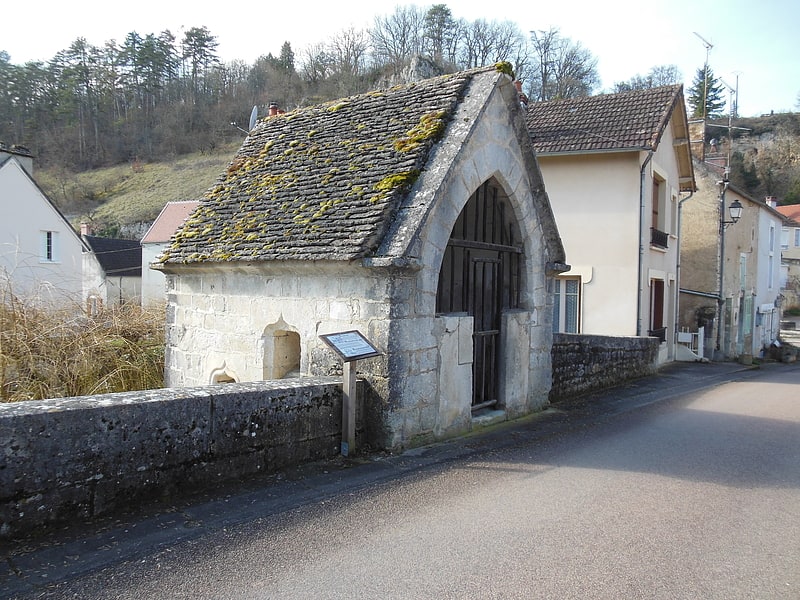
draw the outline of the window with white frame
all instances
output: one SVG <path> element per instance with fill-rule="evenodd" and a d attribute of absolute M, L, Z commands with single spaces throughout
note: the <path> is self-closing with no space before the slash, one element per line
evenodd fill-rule
<path fill-rule="evenodd" d="M 794 228 L 794 246 L 796 247 L 800 247 L 800 228 Z"/>
<path fill-rule="evenodd" d="M 41 231 L 41 238 L 40 261 L 43 262 L 59 262 L 58 232 L 54 231 Z"/>
<path fill-rule="evenodd" d="M 785 250 L 789 248 L 789 229 L 783 226 L 781 233 L 781 248 Z"/>
<path fill-rule="evenodd" d="M 580 290 L 581 286 L 579 277 L 562 277 L 555 280 L 554 310 L 553 321 L 553 331 L 563 333 L 580 333 Z"/>

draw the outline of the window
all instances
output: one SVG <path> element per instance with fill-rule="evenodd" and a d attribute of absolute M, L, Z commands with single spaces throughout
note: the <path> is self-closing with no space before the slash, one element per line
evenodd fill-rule
<path fill-rule="evenodd" d="M 783 226 L 781 233 L 781 248 L 785 250 L 789 248 L 789 229 Z M 799 230 L 795 230 L 796 233 Z M 794 246 L 797 246 L 796 242 Z"/>
<path fill-rule="evenodd" d="M 651 279 L 650 284 L 650 326 L 649 335 L 657 337 L 664 343 L 666 340 L 666 330 L 664 318 L 665 300 L 665 283 L 663 279 Z"/>
<path fill-rule="evenodd" d="M 580 278 L 556 278 L 555 283 L 553 328 L 554 332 L 571 333 L 580 333 Z"/>
<path fill-rule="evenodd" d="M 794 231 L 794 246 L 796 247 L 800 247 L 800 228 L 795 228 Z"/>
<path fill-rule="evenodd" d="M 41 241 L 40 262 L 58 262 L 58 232 L 52 231 L 41 231 Z"/>

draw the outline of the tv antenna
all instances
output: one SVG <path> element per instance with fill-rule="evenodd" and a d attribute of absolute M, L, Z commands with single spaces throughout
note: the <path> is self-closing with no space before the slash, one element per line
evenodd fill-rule
<path fill-rule="evenodd" d="M 258 109 L 257 105 L 254 105 L 251 112 L 249 123 L 249 129 L 247 130 L 251 131 L 254 128 L 257 121 L 258 115 Z"/>
<path fill-rule="evenodd" d="M 706 58 L 704 68 L 703 108 L 702 112 L 703 120 L 706 121 L 708 86 L 709 53 L 713 46 L 713 45 L 697 32 L 693 32 L 703 43 L 706 49 Z"/>
<path fill-rule="evenodd" d="M 239 126 L 235 121 L 230 124 L 235 127 L 244 133 L 249 134 L 255 126 L 258 118 L 258 109 L 257 105 L 254 105 L 251 112 L 249 122 L 248 131 Z"/>

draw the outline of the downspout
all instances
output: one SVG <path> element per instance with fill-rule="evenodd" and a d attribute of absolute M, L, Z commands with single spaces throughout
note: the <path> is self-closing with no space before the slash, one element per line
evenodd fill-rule
<path fill-rule="evenodd" d="M 645 216 L 645 171 L 653 156 L 654 151 L 649 148 L 647 157 L 640 167 L 640 208 L 639 231 L 638 281 L 637 284 L 638 289 L 637 300 L 637 336 L 642 336 L 642 309 L 643 281 L 644 247 L 643 240 Z"/>
<path fill-rule="evenodd" d="M 680 251 L 682 236 L 682 209 L 683 203 L 691 199 L 694 195 L 694 191 L 691 191 L 687 197 L 679 200 L 678 207 L 678 219 L 677 228 L 678 232 L 677 241 L 677 254 L 676 277 L 676 291 L 677 289 L 675 308 L 675 314 L 674 321 L 676 330 L 674 334 L 677 341 L 677 333 L 679 325 L 679 314 L 681 287 L 680 285 L 681 277 L 681 256 Z"/>

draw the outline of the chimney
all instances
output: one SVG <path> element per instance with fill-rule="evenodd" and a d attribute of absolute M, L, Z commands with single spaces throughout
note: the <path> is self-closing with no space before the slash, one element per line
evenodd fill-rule
<path fill-rule="evenodd" d="M 268 116 L 271 116 L 269 117 L 275 116 L 279 114 L 279 111 L 278 104 L 274 102 L 273 102 L 269 104 L 269 109 Z"/>
<path fill-rule="evenodd" d="M 518 80 L 515 80 L 514 83 L 519 99 L 521 105 L 523 109 L 526 109 L 528 104 L 528 98 L 522 91 L 522 82 Z"/>
<path fill-rule="evenodd" d="M 773 196 L 767 196 L 765 200 L 766 204 L 772 208 L 777 208 L 777 197 Z"/>
<path fill-rule="evenodd" d="M 90 223 L 85 222 L 81 222 L 80 225 L 80 232 L 81 236 L 88 236 L 93 234 L 93 229 Z"/>

